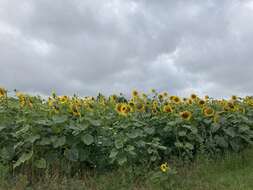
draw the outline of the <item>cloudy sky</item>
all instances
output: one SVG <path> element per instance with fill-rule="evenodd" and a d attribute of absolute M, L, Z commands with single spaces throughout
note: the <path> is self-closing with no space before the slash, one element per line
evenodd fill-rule
<path fill-rule="evenodd" d="M 49 94 L 53 88 L 60 94 L 94 95 L 100 92 L 107 94 L 121 92 L 126 93 L 134 89 L 146 91 L 152 88 L 180 95 L 185 95 L 193 92 L 217 97 L 228 96 L 233 94 L 248 95 L 253 95 L 253 0 L 115 0 L 0 0 L 0 86 L 4 86 L 10 90 L 16 89 L 33 93 Z"/>

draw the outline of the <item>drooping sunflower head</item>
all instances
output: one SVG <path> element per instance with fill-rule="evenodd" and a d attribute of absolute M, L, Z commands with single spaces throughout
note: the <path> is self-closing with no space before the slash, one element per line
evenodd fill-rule
<path fill-rule="evenodd" d="M 208 107 L 207 107 L 203 109 L 203 112 L 206 117 L 210 117 L 214 115 L 215 113 L 215 112 L 212 108 Z"/>
<path fill-rule="evenodd" d="M 115 109 L 119 114 L 121 111 L 122 103 L 117 103 L 115 107 Z"/>
<path fill-rule="evenodd" d="M 80 111 L 77 105 L 72 105 L 71 108 L 71 113 L 75 116 L 79 116 L 80 118 L 81 114 Z"/>
<path fill-rule="evenodd" d="M 169 166 L 167 162 L 164 163 L 160 165 L 160 170 L 165 173 L 166 172 L 168 172 L 170 168 L 169 167 Z"/>
<path fill-rule="evenodd" d="M 145 107 L 144 103 L 141 102 L 137 102 L 135 105 L 135 107 L 137 111 L 141 112 L 145 111 Z"/>
<path fill-rule="evenodd" d="M 187 103 L 190 105 L 193 103 L 192 99 L 188 99 Z"/>
<path fill-rule="evenodd" d="M 167 105 L 163 107 L 163 112 L 167 113 L 171 113 L 173 110 L 171 106 L 169 105 Z"/>
<path fill-rule="evenodd" d="M 0 88 L 0 98 L 6 96 L 7 92 L 4 88 Z"/>
<path fill-rule="evenodd" d="M 180 116 L 184 119 L 186 120 L 190 120 L 192 116 L 192 113 L 189 111 L 182 111 L 184 112 L 180 112 Z"/>

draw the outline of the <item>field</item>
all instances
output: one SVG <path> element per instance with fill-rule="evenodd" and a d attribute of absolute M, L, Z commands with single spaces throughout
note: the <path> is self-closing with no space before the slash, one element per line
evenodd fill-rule
<path fill-rule="evenodd" d="M 37 189 L 161 189 L 249 189 L 253 186 L 251 180 L 253 176 L 252 166 L 253 116 L 253 97 L 242 97 L 233 96 L 228 99 L 214 99 L 208 96 L 202 97 L 192 94 L 188 98 L 183 98 L 169 94 L 165 92 L 159 93 L 153 90 L 146 94 L 134 90 L 129 98 L 120 94 L 107 97 L 101 94 L 95 97 L 59 96 L 54 92 L 48 99 L 15 91 L 16 96 L 10 96 L 5 88 L 0 88 L 0 170 L 3 189 L 23 189 L 27 188 L 33 189 L 35 183 Z"/>

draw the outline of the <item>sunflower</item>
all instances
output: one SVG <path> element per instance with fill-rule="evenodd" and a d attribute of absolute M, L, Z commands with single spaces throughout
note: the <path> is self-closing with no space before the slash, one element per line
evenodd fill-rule
<path fill-rule="evenodd" d="M 163 92 L 163 96 L 166 97 L 168 96 L 168 93 L 167 92 Z"/>
<path fill-rule="evenodd" d="M 231 99 L 235 101 L 236 99 L 237 101 L 238 97 L 234 95 L 233 96 L 232 94 Z"/>
<path fill-rule="evenodd" d="M 159 113 L 158 112 L 157 108 L 152 107 L 154 108 L 152 108 L 152 113 L 155 114 Z"/>
<path fill-rule="evenodd" d="M 190 98 L 193 100 L 196 100 L 197 99 L 197 95 L 195 94 L 191 94 Z"/>
<path fill-rule="evenodd" d="M 7 92 L 4 88 L 0 88 L 0 98 L 6 96 Z"/>
<path fill-rule="evenodd" d="M 121 112 L 122 103 L 117 103 L 115 109 L 118 113 L 122 113 Z"/>
<path fill-rule="evenodd" d="M 136 110 L 141 112 L 145 111 L 145 105 L 143 103 L 139 102 L 135 104 L 135 106 Z"/>
<path fill-rule="evenodd" d="M 177 104 L 181 103 L 181 99 L 177 96 L 174 96 L 173 101 L 173 102 Z"/>
<path fill-rule="evenodd" d="M 169 167 L 167 162 L 164 163 L 160 165 L 160 170 L 163 172 L 165 172 L 169 171 L 170 168 Z"/>
<path fill-rule="evenodd" d="M 78 111 L 78 106 L 76 105 L 72 105 L 71 110 L 72 114 L 75 116 L 79 116 L 80 118 L 81 114 L 79 110 Z"/>
<path fill-rule="evenodd" d="M 59 96 L 58 98 L 61 103 L 63 104 L 67 103 L 68 99 L 68 97 L 66 96 Z"/>
<path fill-rule="evenodd" d="M 117 95 L 113 94 L 115 95 L 111 95 L 109 98 L 110 101 L 115 102 L 117 98 Z"/>
<path fill-rule="evenodd" d="M 156 90 L 154 89 L 150 89 L 151 94 L 152 93 L 156 93 Z"/>
<path fill-rule="evenodd" d="M 205 97 L 205 100 L 208 100 L 209 98 L 209 96 L 207 94 Z"/>
<path fill-rule="evenodd" d="M 192 99 L 188 99 L 187 103 L 190 104 L 192 104 L 193 103 Z"/>
<path fill-rule="evenodd" d="M 158 103 L 155 99 L 152 104 L 155 108 L 156 107 L 158 106 Z"/>
<path fill-rule="evenodd" d="M 130 107 L 134 107 L 134 105 L 135 105 L 133 101 L 131 101 L 128 103 Z"/>
<path fill-rule="evenodd" d="M 26 103 L 26 97 L 22 94 L 20 94 L 18 95 L 20 107 L 24 107 Z"/>
<path fill-rule="evenodd" d="M 167 105 L 163 107 L 163 111 L 167 113 L 171 113 L 173 110 L 170 105 Z"/>
<path fill-rule="evenodd" d="M 158 95 L 158 99 L 161 101 L 162 101 L 164 97 L 162 93 Z"/>
<path fill-rule="evenodd" d="M 192 116 L 192 113 L 189 111 L 182 111 L 184 112 L 180 112 L 180 116 L 184 119 L 186 120 L 190 120 Z"/>
<path fill-rule="evenodd" d="M 124 103 L 123 105 L 122 103 L 121 110 L 121 114 L 125 115 L 128 114 L 131 110 L 130 106 L 129 105 Z"/>
<path fill-rule="evenodd" d="M 212 108 L 207 107 L 203 109 L 203 112 L 206 117 L 210 117 L 213 116 L 215 112 Z"/>
<path fill-rule="evenodd" d="M 133 90 L 131 94 L 132 94 L 132 97 L 138 97 L 139 95 L 138 91 L 137 90 Z"/>
<path fill-rule="evenodd" d="M 198 105 L 201 106 L 203 106 L 205 103 L 205 101 L 201 99 L 198 101 Z"/>

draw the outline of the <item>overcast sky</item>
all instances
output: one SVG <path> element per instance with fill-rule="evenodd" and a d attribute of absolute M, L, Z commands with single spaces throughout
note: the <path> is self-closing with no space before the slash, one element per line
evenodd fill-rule
<path fill-rule="evenodd" d="M 49 94 L 53 88 L 60 94 L 94 95 L 100 92 L 107 94 L 121 92 L 126 93 L 134 89 L 146 91 L 152 88 L 178 95 L 184 95 L 192 93 L 207 94 L 217 97 L 229 96 L 233 94 L 246 95 L 253 95 L 253 0 L 102 0 L 0 0 L 0 86 L 4 86 L 10 90 L 16 89 L 34 93 Z"/>

